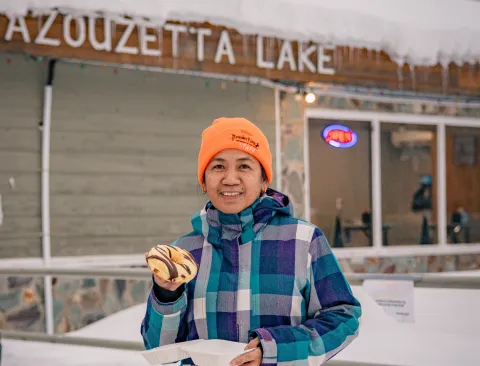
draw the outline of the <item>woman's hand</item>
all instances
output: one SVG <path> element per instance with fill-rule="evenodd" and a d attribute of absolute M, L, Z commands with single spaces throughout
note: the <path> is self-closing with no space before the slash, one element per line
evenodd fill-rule
<path fill-rule="evenodd" d="M 159 277 L 153 273 L 153 277 L 156 284 L 160 287 L 166 290 L 170 291 L 174 291 L 179 288 L 182 284 L 183 283 L 177 283 L 170 281 L 165 280 Z M 149 257 L 148 256 L 148 252 L 145 253 L 145 258 Z"/>
<path fill-rule="evenodd" d="M 260 346 L 260 341 L 258 337 L 250 341 L 246 347 L 245 350 L 253 349 L 253 351 L 248 352 L 236 358 L 230 362 L 230 366 L 238 366 L 242 365 L 255 366 L 260 366 L 262 362 L 263 354 L 262 350 Z"/>

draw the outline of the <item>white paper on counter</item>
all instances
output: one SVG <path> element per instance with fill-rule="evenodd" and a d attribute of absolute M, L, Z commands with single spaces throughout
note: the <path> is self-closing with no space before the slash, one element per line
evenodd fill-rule
<path fill-rule="evenodd" d="M 376 302 L 386 313 L 394 318 L 401 323 L 414 323 L 414 282 L 406 280 L 365 280 L 363 283 L 363 288 L 366 293 L 373 298 Z"/>

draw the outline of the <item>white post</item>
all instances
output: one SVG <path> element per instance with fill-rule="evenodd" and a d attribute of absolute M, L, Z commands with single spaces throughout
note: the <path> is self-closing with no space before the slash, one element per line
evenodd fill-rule
<path fill-rule="evenodd" d="M 42 247 L 44 266 L 49 268 L 50 264 L 51 254 L 50 231 L 50 189 L 49 180 L 50 146 L 50 140 L 52 97 L 52 85 L 48 82 L 44 89 L 43 123 L 42 144 L 42 167 L 41 184 L 42 188 L 41 192 L 42 212 Z M 47 334 L 54 334 L 53 294 L 52 283 L 52 276 L 44 276 L 45 322 Z"/>
<path fill-rule="evenodd" d="M 305 210 L 304 208 L 305 216 L 305 220 L 310 222 L 311 218 L 310 195 L 310 175 L 309 152 L 309 119 L 306 113 L 304 115 L 304 161 L 305 193 L 304 191 L 305 197 Z"/>
<path fill-rule="evenodd" d="M 443 124 L 437 124 L 437 141 L 436 146 L 437 154 L 437 175 L 436 179 L 437 189 L 437 230 L 438 244 L 441 246 L 447 246 L 447 206 L 446 202 L 447 198 L 446 181 L 446 126 Z"/>
<path fill-rule="evenodd" d="M 274 92 L 275 106 L 275 159 L 276 181 L 276 189 L 281 192 L 282 189 L 282 176 L 281 153 L 281 103 L 280 92 L 279 88 L 275 88 Z"/>
<path fill-rule="evenodd" d="M 382 249 L 383 243 L 382 216 L 382 201 L 381 178 L 381 125 L 379 119 L 373 119 L 371 125 L 371 154 L 372 174 L 371 181 L 372 187 L 372 228 L 373 248 Z"/>

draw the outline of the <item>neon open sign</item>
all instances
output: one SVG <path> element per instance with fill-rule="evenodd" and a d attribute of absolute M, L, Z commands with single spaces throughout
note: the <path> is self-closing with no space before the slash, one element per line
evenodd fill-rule
<path fill-rule="evenodd" d="M 346 126 L 338 124 L 333 124 L 335 125 L 330 125 L 324 128 L 322 134 L 323 140 L 331 146 L 337 148 L 349 148 L 353 146 L 357 143 L 358 139 L 357 134 L 353 130 Z"/>

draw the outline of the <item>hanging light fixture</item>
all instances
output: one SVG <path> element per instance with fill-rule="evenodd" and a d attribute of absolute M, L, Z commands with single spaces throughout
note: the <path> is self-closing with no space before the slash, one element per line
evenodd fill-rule
<path fill-rule="evenodd" d="M 315 102 L 316 98 L 315 94 L 311 92 L 310 92 L 305 95 L 305 102 L 310 104 Z"/>

